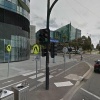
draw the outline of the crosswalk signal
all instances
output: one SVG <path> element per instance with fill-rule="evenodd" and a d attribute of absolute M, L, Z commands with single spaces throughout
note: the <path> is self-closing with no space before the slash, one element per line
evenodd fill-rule
<path fill-rule="evenodd" d="M 51 47 L 50 51 L 51 55 L 51 59 L 52 58 L 56 57 L 54 56 L 57 55 L 57 47 L 56 43 L 51 43 Z"/>
<path fill-rule="evenodd" d="M 40 29 L 39 32 L 40 32 L 39 35 L 39 42 L 41 45 L 45 45 L 50 43 L 50 30 L 44 29 Z"/>
<path fill-rule="evenodd" d="M 42 57 L 45 57 L 47 53 L 46 54 L 47 50 L 47 49 L 42 48 L 41 52 L 42 50 Z"/>
<path fill-rule="evenodd" d="M 70 48 L 69 46 L 68 51 L 71 52 L 72 50 L 71 46 Z"/>

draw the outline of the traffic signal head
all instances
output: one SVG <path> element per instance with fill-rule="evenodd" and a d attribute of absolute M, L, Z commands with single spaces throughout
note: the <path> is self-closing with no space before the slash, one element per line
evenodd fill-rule
<path fill-rule="evenodd" d="M 57 55 L 57 47 L 56 43 L 51 43 L 50 54 L 51 52 L 51 58 L 52 58 L 56 57 L 54 56 Z"/>
<path fill-rule="evenodd" d="M 39 42 L 41 45 L 45 45 L 50 43 L 50 30 L 45 29 L 41 29 L 40 31 L 39 29 Z"/>
<path fill-rule="evenodd" d="M 41 53 L 42 51 L 42 57 L 45 57 L 47 53 L 46 54 L 47 50 L 47 49 L 42 48 Z"/>
<path fill-rule="evenodd" d="M 69 46 L 68 51 L 71 52 L 72 50 L 71 46 L 70 48 Z"/>

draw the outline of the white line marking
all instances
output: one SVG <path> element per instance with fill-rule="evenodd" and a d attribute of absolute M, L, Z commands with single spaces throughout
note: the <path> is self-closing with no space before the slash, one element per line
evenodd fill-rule
<path fill-rule="evenodd" d="M 24 79 L 24 80 L 14 83 L 4 87 L 0 88 L 0 89 L 4 89 L 11 86 L 22 82 L 27 80 L 28 79 Z"/>
<path fill-rule="evenodd" d="M 57 72 L 52 72 L 49 74 L 55 74 Z"/>
<path fill-rule="evenodd" d="M 69 81 L 65 81 L 67 82 L 61 82 L 53 83 L 57 86 L 55 87 L 61 87 L 68 86 L 72 86 L 74 84 Z"/>
<path fill-rule="evenodd" d="M 61 71 L 63 69 L 58 69 L 58 71 Z"/>
<path fill-rule="evenodd" d="M 82 88 L 80 89 L 87 93 L 91 95 L 100 100 L 100 97 L 95 95 L 95 94 L 92 93 Z"/>
<path fill-rule="evenodd" d="M 44 74 L 45 73 L 41 73 L 37 74 L 37 77 L 43 76 Z M 28 78 L 35 79 L 36 77 L 36 75 L 34 75 Z"/>
<path fill-rule="evenodd" d="M 11 80 L 9 81 L 1 83 L 4 84 L 9 83 L 15 80 Z"/>
<path fill-rule="evenodd" d="M 57 70 L 57 67 L 56 69 L 50 70 L 50 72 L 53 71 Z"/>
<path fill-rule="evenodd" d="M 76 64 L 70 67 L 64 71 L 63 71 L 60 73 L 54 76 L 56 77 L 64 73 L 64 72 L 69 70 L 79 64 L 79 63 Z"/>
<path fill-rule="evenodd" d="M 45 77 L 44 77 L 42 78 L 41 78 L 38 80 L 36 81 L 44 82 L 45 81 Z M 51 74 L 49 77 L 49 79 L 53 77 Z"/>
<path fill-rule="evenodd" d="M 36 71 L 34 71 L 27 73 L 21 75 L 26 76 L 36 73 Z"/>

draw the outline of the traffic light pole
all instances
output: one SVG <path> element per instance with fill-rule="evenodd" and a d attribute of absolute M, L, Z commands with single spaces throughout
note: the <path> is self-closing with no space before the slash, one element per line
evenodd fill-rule
<path fill-rule="evenodd" d="M 49 49 L 49 44 L 50 43 L 46 44 L 46 51 L 47 49 L 46 54 L 46 90 L 49 90 L 49 51 L 48 53 Z M 55 0 L 51 6 L 50 8 L 50 0 L 47 0 L 47 26 L 48 34 L 50 34 L 49 25 L 50 14 L 52 9 L 58 0 Z M 50 41 L 50 40 L 49 39 L 49 41 Z"/>
<path fill-rule="evenodd" d="M 49 54 L 48 50 L 49 48 L 49 44 L 46 44 L 46 51 L 47 49 L 46 54 L 46 90 L 49 90 Z M 50 30 L 49 29 L 49 20 L 50 16 L 49 12 L 50 4 L 50 0 L 48 0 L 47 5 L 47 30 Z M 50 32 L 48 31 L 49 33 L 47 34 L 50 34 Z"/>

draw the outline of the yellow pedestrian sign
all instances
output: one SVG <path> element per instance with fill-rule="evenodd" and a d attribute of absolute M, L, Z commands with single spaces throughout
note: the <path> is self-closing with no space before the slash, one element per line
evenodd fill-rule
<path fill-rule="evenodd" d="M 10 52 L 12 48 L 10 44 L 8 45 L 7 45 L 6 49 L 9 53 Z"/>
<path fill-rule="evenodd" d="M 35 44 L 33 47 L 33 54 L 38 54 L 40 51 L 39 45 Z"/>

